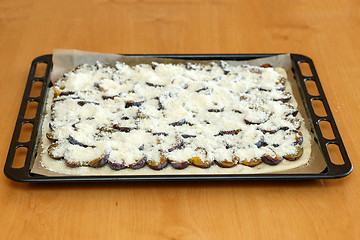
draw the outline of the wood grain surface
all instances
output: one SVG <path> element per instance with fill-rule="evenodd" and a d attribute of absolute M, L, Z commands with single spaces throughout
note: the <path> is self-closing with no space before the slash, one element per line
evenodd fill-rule
<path fill-rule="evenodd" d="M 308 181 L 270 181 L 151 183 L 30 184 L 11 181 L 1 174 L 0 179 L 0 239 L 332 239 L 360 239 L 359 218 L 360 178 L 358 174 L 360 135 L 359 123 L 360 111 L 359 103 L 360 73 L 360 4 L 357 0 L 319 1 L 298 0 L 294 1 L 196 0 L 82 0 L 75 1 L 25 0 L 0 0 L 0 7 L 0 159 L 4 165 L 6 158 L 31 62 L 35 57 L 52 52 L 54 48 L 74 49 L 112 53 L 136 54 L 261 53 L 299 53 L 311 57 L 314 61 L 326 95 L 354 168 L 353 173 L 343 179 Z"/>

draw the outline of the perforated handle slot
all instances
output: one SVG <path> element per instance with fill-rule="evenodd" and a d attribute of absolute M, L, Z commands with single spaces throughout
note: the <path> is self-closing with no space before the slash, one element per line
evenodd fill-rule
<path fill-rule="evenodd" d="M 44 97 L 48 83 L 49 74 L 52 66 L 51 55 L 45 55 L 34 59 L 31 65 L 29 74 L 19 112 L 8 154 L 4 169 L 4 173 L 11 179 L 18 181 L 24 179 L 24 177 L 29 176 L 29 171 L 32 159 L 36 153 L 34 150 L 36 146 L 41 114 L 45 99 Z"/>
<path fill-rule="evenodd" d="M 311 124 L 318 143 L 321 149 L 328 167 L 324 174 L 331 175 L 335 178 L 345 176 L 351 172 L 352 166 L 343 143 L 329 106 L 313 63 L 311 59 L 305 56 L 301 55 L 292 54 L 293 70 L 297 79 L 299 87 L 302 91 L 304 102 L 307 110 L 312 119 Z"/>

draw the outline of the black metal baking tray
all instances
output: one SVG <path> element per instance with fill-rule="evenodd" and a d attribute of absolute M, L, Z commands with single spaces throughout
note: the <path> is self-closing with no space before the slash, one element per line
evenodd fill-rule
<path fill-rule="evenodd" d="M 313 62 L 309 57 L 297 54 L 291 54 L 292 68 L 307 114 L 310 120 L 311 131 L 314 135 L 315 140 L 321 149 L 326 165 L 322 172 L 314 174 L 254 174 L 232 175 L 208 175 L 142 176 L 70 176 L 50 177 L 31 173 L 31 168 L 35 157 L 39 130 L 47 94 L 50 84 L 50 80 L 49 76 L 52 68 L 52 55 L 45 55 L 35 58 L 32 62 L 26 86 L 17 120 L 5 165 L 4 172 L 7 177 L 15 181 L 28 182 L 81 182 L 92 181 L 105 182 L 128 181 L 169 181 L 204 180 L 232 180 L 261 179 L 329 179 L 345 177 L 352 171 L 352 166 L 339 132 L 328 104 Z M 192 60 L 248 60 L 256 58 L 270 57 L 278 54 L 242 54 L 196 55 L 170 55 L 128 55 L 131 56 L 138 56 L 170 58 Z M 327 147 L 328 144 L 334 144 L 338 146 L 343 160 L 343 164 L 336 164 L 332 162 Z M 26 157 L 24 165 L 18 168 L 13 166 L 14 159 L 16 150 L 21 147 L 27 149 Z M 319 124 L 322 120 L 330 123 L 334 136 L 331 140 L 327 139 L 322 136 Z M 33 124 L 30 140 L 26 142 L 20 142 L 19 139 L 23 124 Z M 326 113 L 326 117 L 320 117 L 316 115 L 311 102 L 314 100 L 321 100 L 324 106 Z M 29 102 L 37 102 L 36 116 L 30 119 L 24 117 Z M 315 96 L 308 93 L 305 82 L 310 80 L 315 82 L 319 94 Z M 40 96 L 31 98 L 30 93 L 34 83 L 41 83 L 42 85 Z M 35 72 L 38 64 L 46 64 L 46 72 L 44 77 L 36 77 Z M 300 63 L 306 63 L 310 66 L 311 76 L 303 76 L 300 67 Z"/>

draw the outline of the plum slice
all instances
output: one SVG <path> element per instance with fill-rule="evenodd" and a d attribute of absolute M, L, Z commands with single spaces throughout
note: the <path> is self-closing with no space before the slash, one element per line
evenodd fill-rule
<path fill-rule="evenodd" d="M 254 167 L 262 163 L 262 159 L 260 158 L 254 158 L 256 157 L 253 158 L 240 161 L 240 163 L 246 166 L 250 167 Z"/>
<path fill-rule="evenodd" d="M 112 127 L 107 126 L 103 126 L 96 129 L 99 130 L 97 131 L 104 133 L 102 132 L 108 133 L 112 133 L 116 132 L 116 129 Z"/>
<path fill-rule="evenodd" d="M 266 146 L 267 144 L 265 141 L 264 136 L 261 136 L 258 142 L 255 143 L 255 145 L 259 148 L 263 146 Z"/>
<path fill-rule="evenodd" d="M 114 97 L 119 97 L 119 95 L 107 96 L 103 95 L 105 96 L 102 96 L 102 99 L 105 100 L 110 100 L 108 99 L 113 100 L 116 98 Z"/>
<path fill-rule="evenodd" d="M 192 165 L 193 165 L 200 168 L 208 168 L 214 163 L 211 161 L 202 160 L 200 157 L 193 157 L 188 160 Z"/>
<path fill-rule="evenodd" d="M 63 91 L 65 92 L 61 92 L 60 95 L 61 96 L 67 96 L 75 94 L 75 92 L 73 91 Z"/>
<path fill-rule="evenodd" d="M 158 87 L 165 87 L 165 85 L 150 83 L 152 82 L 146 82 L 146 86 L 147 85 L 151 87 L 157 88 Z"/>
<path fill-rule="evenodd" d="M 81 100 L 76 103 L 80 106 L 84 106 L 86 104 L 91 104 L 98 105 L 100 104 L 96 102 L 88 101 Z"/>
<path fill-rule="evenodd" d="M 213 113 L 223 112 L 224 110 L 224 108 L 211 108 L 213 109 L 208 109 L 208 112 L 215 112 Z"/>
<path fill-rule="evenodd" d="M 152 169 L 156 170 L 160 170 L 166 167 L 168 163 L 168 160 L 166 156 L 162 153 L 160 155 L 160 161 L 153 161 L 155 160 L 148 159 L 146 163 L 147 163 L 148 166 Z"/>
<path fill-rule="evenodd" d="M 172 159 L 171 154 L 168 156 L 168 160 L 171 166 L 176 169 L 183 169 L 189 166 L 190 162 L 186 159 L 181 159 L 176 160 Z M 176 151 L 178 151 L 174 153 L 182 153 L 182 150 L 179 149 L 184 149 L 185 147 L 184 141 L 181 138 L 178 142 L 179 144 L 175 147 L 173 149 L 169 149 L 168 152 Z"/>
<path fill-rule="evenodd" d="M 236 135 L 242 130 L 240 129 L 235 129 L 233 130 L 227 130 L 221 131 L 216 135 L 215 136 L 231 135 Z"/>
<path fill-rule="evenodd" d="M 94 146 L 90 146 L 82 143 L 78 141 L 74 138 L 71 136 L 69 136 L 68 139 L 69 143 L 73 145 L 78 145 L 85 148 L 89 147 L 93 147 Z"/>
<path fill-rule="evenodd" d="M 175 126 L 181 126 L 186 123 L 185 119 L 181 119 L 181 120 L 171 123 L 168 125 Z"/>
<path fill-rule="evenodd" d="M 279 164 L 282 160 L 282 158 L 277 155 L 273 156 L 272 156 L 268 154 L 264 154 L 261 158 L 263 162 L 269 165 L 275 165 Z"/>
<path fill-rule="evenodd" d="M 133 163 L 128 166 L 123 162 L 113 162 L 109 160 L 108 159 L 108 163 L 111 169 L 116 170 L 120 170 L 125 168 L 128 167 L 132 169 L 139 169 L 145 166 L 146 162 L 146 157 L 144 157 L 140 159 Z"/>
<path fill-rule="evenodd" d="M 293 115 L 291 116 L 296 117 L 298 113 L 298 111 L 292 104 L 286 103 L 285 104 L 285 105 L 288 109 L 288 113 L 286 113 L 286 117 L 287 116 Z"/>
<path fill-rule="evenodd" d="M 68 161 L 65 161 L 67 166 L 72 168 L 81 167 L 82 165 L 81 164 L 76 162 L 72 162 L 67 160 Z"/>
<path fill-rule="evenodd" d="M 108 161 L 108 164 L 110 168 L 117 171 L 122 169 L 126 168 L 126 164 L 125 166 L 124 162 L 116 162 Z"/>
<path fill-rule="evenodd" d="M 172 147 L 168 149 L 168 152 L 171 152 L 178 149 L 182 149 L 184 146 L 184 141 L 182 139 L 178 139 L 172 146 Z"/>
<path fill-rule="evenodd" d="M 108 161 L 108 155 L 106 152 L 99 157 L 92 160 L 86 164 L 85 165 L 95 168 L 99 168 L 105 165 Z M 83 166 L 84 165 L 79 162 L 73 161 L 66 159 L 66 165 L 69 167 L 74 168 Z"/>
<path fill-rule="evenodd" d="M 147 158 L 145 157 L 144 157 L 140 159 L 136 161 L 136 162 L 129 165 L 129 168 L 134 169 L 139 169 L 145 166 Z"/>
<path fill-rule="evenodd" d="M 220 167 L 225 168 L 231 168 L 236 166 L 237 165 L 236 161 L 232 160 L 233 161 L 230 161 L 226 159 L 222 161 L 216 160 L 215 159 L 215 163 Z"/>
<path fill-rule="evenodd" d="M 302 123 L 300 119 L 296 118 L 291 118 L 288 117 L 284 118 L 284 120 L 290 122 L 295 128 L 295 129 L 299 130 L 301 127 Z"/>
<path fill-rule="evenodd" d="M 177 162 L 170 160 L 169 161 L 171 166 L 176 169 L 183 169 L 189 166 L 190 162 L 189 164 L 189 161 L 185 160 L 186 161 Z"/>
<path fill-rule="evenodd" d="M 287 154 L 283 156 L 283 158 L 290 161 L 294 161 L 298 159 L 302 156 L 303 152 L 303 147 L 299 145 L 296 145 L 296 149 L 295 153 Z"/>
<path fill-rule="evenodd" d="M 104 154 L 97 158 L 92 160 L 91 162 L 90 160 L 89 166 L 91 167 L 98 168 L 103 166 L 107 163 L 108 157 L 109 155 L 105 153 L 106 154 Z"/>
<path fill-rule="evenodd" d="M 273 134 L 277 132 L 279 130 L 277 129 L 258 129 L 262 131 L 262 133 L 267 134 L 265 133 Z"/>
<path fill-rule="evenodd" d="M 123 127 L 117 124 L 115 124 L 114 123 L 113 128 L 120 131 L 121 132 L 130 132 L 131 128 L 127 127 Z"/>
<path fill-rule="evenodd" d="M 193 124 L 186 121 L 185 119 L 181 119 L 181 120 L 168 124 L 175 127 L 176 126 L 181 126 L 185 124 L 188 124 L 186 125 L 192 126 Z"/>
<path fill-rule="evenodd" d="M 47 131 L 46 136 L 50 141 L 54 142 L 58 141 L 58 140 L 54 133 L 52 132 L 48 132 Z"/>
<path fill-rule="evenodd" d="M 259 67 L 267 68 L 269 68 L 273 67 L 271 64 L 267 63 L 263 64 Z"/>
<path fill-rule="evenodd" d="M 199 93 L 199 92 L 208 90 L 208 87 L 203 87 L 194 91 L 198 93 Z"/>
<path fill-rule="evenodd" d="M 57 143 L 52 143 L 48 148 L 47 153 L 48 151 L 48 155 L 52 158 L 56 160 L 59 160 L 63 158 L 63 155 L 61 155 L 57 153 L 56 152 L 56 151 L 59 146 L 59 144 Z"/>
<path fill-rule="evenodd" d="M 154 99 L 158 101 L 158 106 L 157 110 L 160 110 L 158 111 L 163 110 L 165 109 L 165 108 L 163 104 L 162 103 L 162 102 L 159 97 L 155 97 Z"/>
<path fill-rule="evenodd" d="M 133 101 L 125 101 L 125 108 L 134 107 L 134 106 L 136 107 L 140 107 L 141 105 L 144 101 L 137 102 Z"/>
<path fill-rule="evenodd" d="M 185 139 L 188 138 L 195 138 L 196 136 L 197 135 L 185 134 L 180 135 Z"/>
<path fill-rule="evenodd" d="M 213 163 L 213 161 L 205 160 L 202 159 L 198 156 L 196 156 L 189 159 L 188 160 L 191 164 L 197 167 L 202 168 L 209 168 Z M 200 153 L 199 155 L 205 156 L 204 157 L 204 159 L 207 155 L 207 152 L 205 148 L 203 148 L 199 147 L 194 150 Z"/>
<path fill-rule="evenodd" d="M 246 114 L 244 120 L 246 124 L 251 125 L 258 125 L 262 123 L 264 123 L 268 121 L 271 115 L 271 113 L 265 111 L 264 109 L 255 107 L 256 108 L 250 107 L 248 112 Z"/>
<path fill-rule="evenodd" d="M 291 93 L 287 92 L 283 92 L 281 97 L 279 97 L 272 100 L 277 101 L 282 101 L 280 102 L 286 103 L 290 100 L 292 96 L 291 97 Z"/>
<path fill-rule="evenodd" d="M 295 134 L 295 141 L 294 143 L 298 145 L 301 145 L 303 142 L 303 136 L 301 132 L 296 130 L 291 131 Z"/>
<path fill-rule="evenodd" d="M 162 132 L 154 132 L 156 133 L 152 133 L 152 135 L 157 136 L 162 136 L 160 135 L 167 136 L 168 136 L 168 133 Z"/>

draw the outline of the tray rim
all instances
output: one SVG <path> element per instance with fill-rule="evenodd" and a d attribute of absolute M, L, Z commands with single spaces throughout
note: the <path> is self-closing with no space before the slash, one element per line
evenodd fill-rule
<path fill-rule="evenodd" d="M 30 173 L 33 157 L 35 150 L 40 117 L 44 106 L 44 102 L 50 80 L 50 74 L 52 66 L 52 54 L 42 55 L 33 60 L 30 69 L 22 101 L 4 168 L 4 173 L 9 179 L 20 182 L 118 182 L 122 181 L 126 182 L 143 181 L 195 181 L 210 180 L 214 181 L 225 180 L 229 181 L 234 180 L 262 180 L 271 179 L 278 180 L 301 179 L 333 179 L 345 177 L 351 173 L 353 168 L 340 135 L 324 93 L 312 59 L 305 55 L 290 53 L 292 64 L 292 69 L 300 92 L 302 96 L 302 100 L 309 116 L 312 121 L 309 121 L 320 146 L 327 166 L 322 173 L 271 174 L 249 174 L 189 175 L 162 175 L 150 176 L 142 175 L 120 176 L 111 175 L 91 176 L 65 176 L 51 177 Z M 155 57 L 164 58 L 173 58 L 193 60 L 245 60 L 275 56 L 283 53 L 267 53 L 263 54 L 123 54 L 127 56 Z M 330 157 L 326 149 L 327 144 L 334 144 L 338 146 L 344 161 L 344 165 L 337 165 L 331 162 Z M 12 164 L 16 149 L 20 147 L 26 147 L 28 151 L 24 166 L 21 168 L 12 168 Z M 21 126 L 25 123 L 29 123 L 34 124 L 30 141 L 23 143 L 17 141 L 21 130 Z M 322 137 L 318 123 L 324 120 L 329 121 L 334 133 L 335 139 L 329 140 Z M 311 105 L 311 100 L 321 100 L 327 113 L 327 117 L 319 117 L 315 114 Z M 32 101 L 38 102 L 36 116 L 32 119 L 24 119 L 27 103 Z M 31 98 L 29 96 L 32 84 L 37 81 L 41 81 L 43 84 L 41 93 L 39 97 Z M 313 96 L 307 93 L 305 83 L 308 79 L 315 81 L 319 94 L 318 96 Z M 40 63 L 46 63 L 47 67 L 46 72 L 44 77 L 38 78 L 34 77 L 36 66 Z M 299 64 L 304 62 L 308 63 L 313 76 L 307 77 L 302 75 L 300 69 Z"/>

